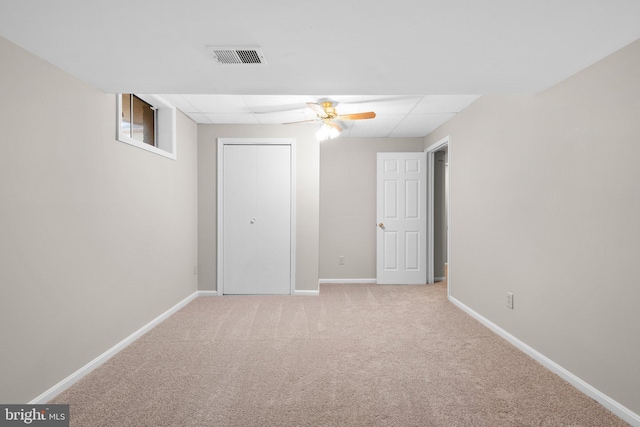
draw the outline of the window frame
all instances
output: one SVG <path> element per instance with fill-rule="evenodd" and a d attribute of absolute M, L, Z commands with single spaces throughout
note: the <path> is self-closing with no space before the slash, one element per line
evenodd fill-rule
<path fill-rule="evenodd" d="M 134 146 L 171 159 L 175 161 L 177 157 L 176 148 L 176 108 L 171 104 L 158 95 L 152 94 L 143 94 L 131 93 L 155 108 L 155 145 L 151 145 L 142 141 L 132 138 L 122 132 L 122 114 L 123 110 L 122 101 L 122 94 L 118 93 L 116 97 L 117 129 L 116 135 L 118 141 Z"/>

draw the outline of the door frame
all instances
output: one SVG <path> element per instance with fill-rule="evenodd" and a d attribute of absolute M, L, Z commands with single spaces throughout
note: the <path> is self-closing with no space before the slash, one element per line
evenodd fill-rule
<path fill-rule="evenodd" d="M 295 138 L 217 138 L 217 233 L 216 239 L 217 243 L 217 295 L 222 296 L 224 292 L 223 268 L 224 264 L 224 196 L 223 192 L 224 186 L 224 145 L 290 145 L 290 171 L 291 175 L 290 184 L 290 224 L 291 228 L 290 233 L 290 295 L 295 294 L 296 236 L 295 232 L 296 228 L 296 179 L 296 142 Z"/>
<path fill-rule="evenodd" d="M 435 163 L 435 153 L 445 148 L 448 148 L 448 163 L 451 164 L 451 144 L 450 137 L 446 136 L 437 142 L 424 149 L 427 156 L 427 251 L 427 282 L 430 284 L 434 283 L 434 203 Z M 449 232 L 447 232 L 447 262 L 450 263 L 450 249 Z M 447 221 L 448 229 L 450 229 L 450 209 L 447 210 Z M 447 293 L 450 297 L 450 281 L 448 278 L 447 283 Z M 446 199 L 449 199 L 449 191 L 447 191 Z M 451 184 L 449 179 L 449 188 L 446 190 L 450 190 Z"/>

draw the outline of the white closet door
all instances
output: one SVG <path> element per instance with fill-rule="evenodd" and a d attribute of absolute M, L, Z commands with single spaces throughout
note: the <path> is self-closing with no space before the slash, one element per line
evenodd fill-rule
<path fill-rule="evenodd" d="M 223 290 L 224 294 L 290 294 L 291 279 L 291 145 L 224 145 L 223 180 L 223 219 L 224 223 L 223 238 Z"/>

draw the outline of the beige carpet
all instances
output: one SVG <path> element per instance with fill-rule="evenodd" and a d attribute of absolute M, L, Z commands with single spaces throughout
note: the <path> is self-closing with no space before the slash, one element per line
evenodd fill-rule
<path fill-rule="evenodd" d="M 197 299 L 50 402 L 71 404 L 71 426 L 493 426 L 621 426 L 627 424 L 510 345 L 447 301 L 445 284 L 425 286 L 322 285 L 319 297 L 244 296 L 207 297 Z"/>

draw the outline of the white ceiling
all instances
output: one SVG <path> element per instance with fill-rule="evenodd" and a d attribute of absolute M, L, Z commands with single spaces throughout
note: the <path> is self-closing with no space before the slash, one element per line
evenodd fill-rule
<path fill-rule="evenodd" d="M 313 95 L 163 95 L 166 99 L 199 123 L 275 124 L 316 119 L 315 113 L 306 106 L 306 102 L 332 99 L 339 114 L 346 114 L 372 111 L 376 112 L 376 119 L 339 122 L 343 130 L 341 137 L 420 137 L 428 134 L 479 97 L 475 95 L 383 96 L 373 95 L 366 96 L 342 95 L 321 96 Z"/>
<path fill-rule="evenodd" d="M 111 0 L 107 2 L 72 0 L 1 0 L 0 5 L 0 35 L 108 93 L 128 92 L 166 94 L 177 106 L 200 123 L 279 123 L 309 116 L 304 103 L 329 98 L 338 102 L 339 113 L 374 110 L 377 119 L 348 123 L 347 136 L 423 136 L 480 95 L 494 93 L 538 93 L 640 37 L 640 0 L 396 0 L 392 2 L 373 0 L 325 0 L 321 2 L 245 0 L 223 2 L 208 0 Z M 214 63 L 207 48 L 211 46 L 260 46 L 267 61 L 267 66 L 225 66 Z"/>

